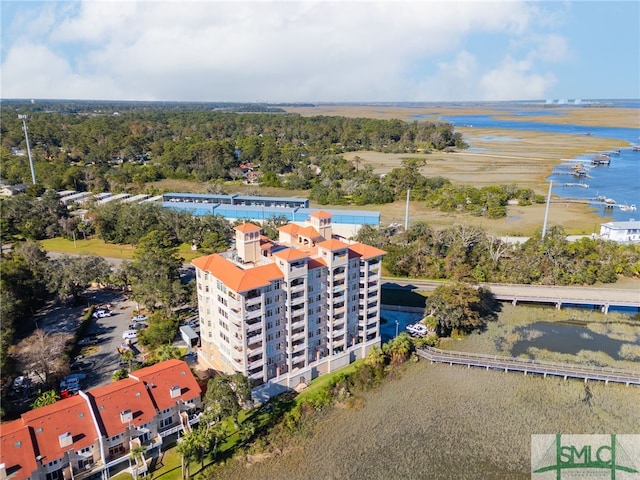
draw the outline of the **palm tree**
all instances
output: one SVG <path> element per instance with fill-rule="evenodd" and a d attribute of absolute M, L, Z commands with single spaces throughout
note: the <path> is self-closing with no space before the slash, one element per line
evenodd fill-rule
<path fill-rule="evenodd" d="M 141 458 L 144 462 L 144 454 L 146 450 L 144 446 L 138 444 L 138 445 L 134 446 L 130 449 L 129 456 L 130 460 L 134 462 L 135 467 L 134 472 L 134 479 L 137 480 L 138 476 L 139 466 L 139 461 Z"/>
<path fill-rule="evenodd" d="M 183 436 L 178 440 L 177 451 L 181 456 L 181 462 L 182 480 L 189 480 L 189 464 L 196 459 L 199 448 L 199 440 L 196 434 L 193 431 Z"/>

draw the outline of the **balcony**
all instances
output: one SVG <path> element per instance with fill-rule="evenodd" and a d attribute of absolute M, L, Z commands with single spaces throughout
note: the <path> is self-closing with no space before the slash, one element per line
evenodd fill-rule
<path fill-rule="evenodd" d="M 373 281 L 378 282 L 380 279 L 380 275 L 378 274 L 371 274 L 370 272 L 368 279 L 371 283 Z"/>
<path fill-rule="evenodd" d="M 259 368 L 261 372 L 264 364 L 264 361 L 261 355 L 260 357 L 253 360 L 250 359 L 248 365 L 248 369 L 251 370 L 257 369 Z"/>
<path fill-rule="evenodd" d="M 345 274 L 343 273 L 333 274 L 333 280 L 336 281 L 344 280 L 345 278 Z"/>
<path fill-rule="evenodd" d="M 305 362 L 303 361 L 299 363 L 292 364 L 292 370 L 303 369 L 305 366 Z"/>
<path fill-rule="evenodd" d="M 259 322 L 247 323 L 247 325 L 246 329 L 247 335 L 252 334 L 261 334 L 263 324 L 260 320 Z"/>
<path fill-rule="evenodd" d="M 258 297 L 248 298 L 245 301 L 245 308 L 250 311 L 251 307 L 260 306 L 262 302 L 261 296 L 256 296 Z"/>
<path fill-rule="evenodd" d="M 346 309 L 346 307 L 345 306 L 341 306 L 333 309 L 333 314 L 336 315 L 340 315 L 345 313 Z"/>
<path fill-rule="evenodd" d="M 294 316 L 291 320 L 291 323 L 292 327 L 297 327 L 299 323 L 300 322 L 304 322 L 305 318 L 304 315 L 300 315 L 295 317 Z"/>
<path fill-rule="evenodd" d="M 304 329 L 300 330 L 297 330 L 294 332 L 289 336 L 288 336 L 287 340 L 291 340 L 293 342 L 300 340 L 302 340 L 306 337 Z"/>

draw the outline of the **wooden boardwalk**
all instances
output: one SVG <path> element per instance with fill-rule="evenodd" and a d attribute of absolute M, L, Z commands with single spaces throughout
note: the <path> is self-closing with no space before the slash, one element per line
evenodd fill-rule
<path fill-rule="evenodd" d="M 640 386 L 640 372 L 609 368 L 585 366 L 499 356 L 443 350 L 430 347 L 420 347 L 416 352 L 419 356 L 435 363 L 443 363 L 451 365 L 464 365 L 468 367 L 476 367 L 499 370 L 506 372 L 521 372 L 525 375 L 532 374 L 557 377 L 579 379 L 586 381 L 602 381 L 606 383 L 619 383 Z"/>

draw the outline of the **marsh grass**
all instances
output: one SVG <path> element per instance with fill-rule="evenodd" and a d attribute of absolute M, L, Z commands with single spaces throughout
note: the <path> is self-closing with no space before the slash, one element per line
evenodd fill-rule
<path fill-rule="evenodd" d="M 298 479 L 353 478 L 387 479 L 391 478 L 512 479 L 529 478 L 530 435 L 536 433 L 634 433 L 640 423 L 640 390 L 630 387 L 589 383 L 589 393 L 582 382 L 545 378 L 420 362 L 408 366 L 401 377 L 395 378 L 374 391 L 362 394 L 364 400 L 358 409 L 336 409 L 324 414 L 314 428 L 313 436 L 296 439 L 296 450 L 266 459 L 249 467 L 241 458 L 230 461 L 225 468 L 217 471 L 216 478 L 232 479 Z"/>
<path fill-rule="evenodd" d="M 390 375 L 377 388 L 359 393 L 336 408 L 322 411 L 302 436 L 298 435 L 277 455 L 268 455 L 249 466 L 244 456 L 237 456 L 215 471 L 215 479 L 328 479 L 357 478 L 380 479 L 530 479 L 530 437 L 537 433 L 636 433 L 640 420 L 640 388 L 542 377 L 420 362 L 408 363 L 398 374 Z M 503 355 L 515 342 L 536 337 L 541 332 L 525 327 L 541 320 L 580 321 L 586 324 L 605 325 L 612 334 L 631 339 L 639 327 L 626 323 L 624 329 L 612 321 L 616 318 L 591 312 L 543 310 L 538 308 L 505 305 L 498 321 L 490 323 L 485 332 L 443 342 L 446 348 Z M 632 345 L 625 348 L 627 361 L 616 360 L 601 352 L 579 352 L 576 356 L 533 350 L 534 354 L 558 361 L 607 364 L 623 368 L 640 354 L 640 347 Z"/>

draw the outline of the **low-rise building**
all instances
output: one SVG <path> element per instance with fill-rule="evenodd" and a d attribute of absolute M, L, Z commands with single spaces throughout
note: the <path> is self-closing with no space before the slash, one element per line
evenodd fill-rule
<path fill-rule="evenodd" d="M 600 234 L 600 238 L 614 241 L 622 243 L 635 243 L 640 242 L 640 221 L 633 220 L 629 221 L 609 222 L 601 224 Z"/>
<path fill-rule="evenodd" d="M 32 410 L 23 414 L 20 419 L 0 424 L 0 479 L 21 480 L 80 480 L 90 477 L 106 479 L 128 461 L 131 448 L 140 444 L 148 451 L 162 447 L 163 437 L 181 430 L 186 431 L 198 420 L 196 413 L 201 406 L 201 390 L 187 364 L 180 360 L 169 360 L 134 372 L 128 378 L 69 397 L 50 405 Z"/>

